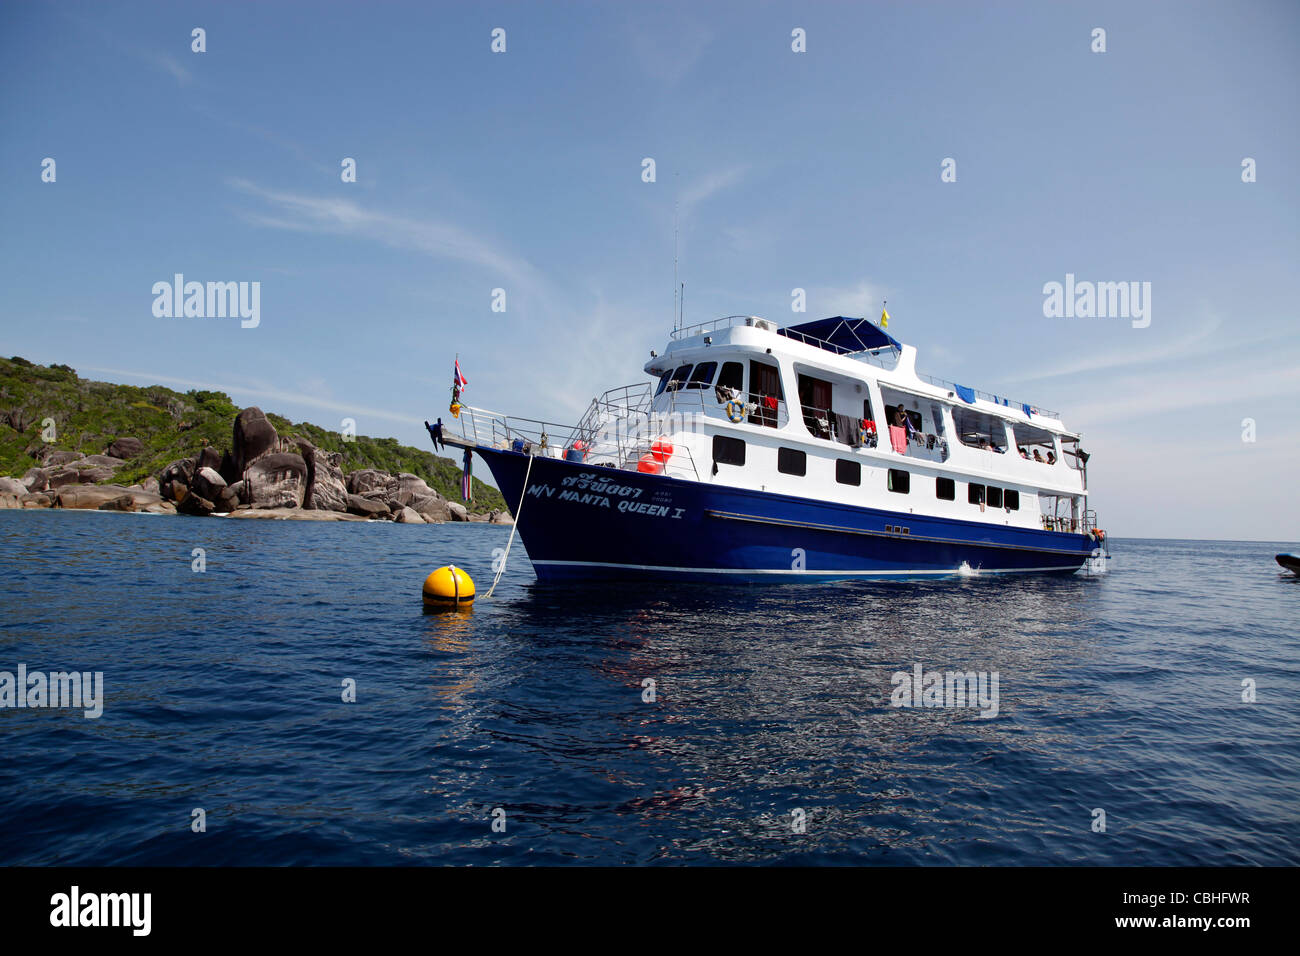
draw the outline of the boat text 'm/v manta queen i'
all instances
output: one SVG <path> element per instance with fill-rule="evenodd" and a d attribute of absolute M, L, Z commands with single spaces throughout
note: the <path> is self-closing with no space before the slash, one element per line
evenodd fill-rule
<path fill-rule="evenodd" d="M 980 573 L 1104 571 L 1106 541 L 1087 505 L 1087 455 L 1056 413 L 916 373 L 916 348 L 902 344 L 867 319 L 835 317 L 782 328 L 760 317 L 734 316 L 677 330 L 663 355 L 652 354 L 644 370 L 658 380 L 611 390 L 594 400 L 579 423 L 567 426 L 492 413 L 452 401 L 457 418 L 447 442 L 476 452 L 486 461 L 515 516 L 518 532 L 541 581 L 638 578 L 725 581 L 919 579 Z"/>

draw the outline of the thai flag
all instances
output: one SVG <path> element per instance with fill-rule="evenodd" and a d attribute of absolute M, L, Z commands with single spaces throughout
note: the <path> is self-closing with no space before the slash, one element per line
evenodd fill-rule
<path fill-rule="evenodd" d="M 455 386 L 459 389 L 464 389 L 468 384 L 459 367 L 458 358 L 455 362 L 454 373 L 454 380 Z"/>

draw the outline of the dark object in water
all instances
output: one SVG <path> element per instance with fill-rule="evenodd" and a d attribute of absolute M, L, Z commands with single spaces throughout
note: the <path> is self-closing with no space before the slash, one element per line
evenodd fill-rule
<path fill-rule="evenodd" d="M 1278 564 L 1296 574 L 1300 574 L 1300 555 L 1289 553 L 1275 555 Z"/>

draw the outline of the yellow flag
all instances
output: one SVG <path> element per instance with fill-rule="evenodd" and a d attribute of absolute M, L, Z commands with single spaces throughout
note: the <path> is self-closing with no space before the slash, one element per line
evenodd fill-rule
<path fill-rule="evenodd" d="M 890 316 L 886 310 L 882 308 L 882 313 L 880 321 L 880 328 L 887 328 Z"/>

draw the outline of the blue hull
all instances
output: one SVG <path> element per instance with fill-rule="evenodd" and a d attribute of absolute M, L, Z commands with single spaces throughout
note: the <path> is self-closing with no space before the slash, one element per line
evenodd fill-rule
<path fill-rule="evenodd" d="M 516 517 L 517 531 L 542 582 L 606 579 L 663 579 L 741 582 L 836 580 L 867 578 L 902 580 L 957 576 L 969 569 L 982 573 L 1072 573 L 1080 568 L 1095 546 L 1088 536 L 923 516 L 726 487 L 534 456 L 525 496 L 523 488 L 529 455 L 477 446 Z"/>

